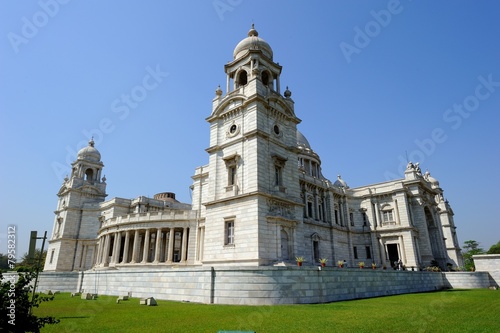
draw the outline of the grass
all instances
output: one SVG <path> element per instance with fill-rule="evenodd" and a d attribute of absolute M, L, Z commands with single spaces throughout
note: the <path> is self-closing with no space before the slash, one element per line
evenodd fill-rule
<path fill-rule="evenodd" d="M 330 332 L 338 331 L 347 332 L 499 332 L 498 320 L 500 311 L 500 291 L 481 289 L 453 290 L 428 293 L 402 295 L 331 303 L 327 304 L 261 306 L 213 305 L 164 301 L 158 301 L 158 306 L 152 307 L 139 305 L 139 300 L 135 298 L 116 304 L 116 296 L 101 296 L 96 300 L 81 300 L 79 296 L 71 298 L 69 293 L 56 294 L 54 301 L 43 303 L 34 311 L 37 316 L 55 316 L 61 320 L 60 324 L 46 326 L 41 333 L 56 332 L 217 332 L 221 330 L 236 330 L 262 332 Z"/>

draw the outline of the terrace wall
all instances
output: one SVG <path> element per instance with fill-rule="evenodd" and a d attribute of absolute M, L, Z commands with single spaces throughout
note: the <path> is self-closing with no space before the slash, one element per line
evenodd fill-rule
<path fill-rule="evenodd" d="M 205 303 L 259 305 L 321 303 L 336 301 L 439 290 L 445 288 L 486 288 L 490 285 L 488 272 L 448 272 L 444 273 L 430 272 L 359 269 L 354 268 L 342 269 L 330 267 L 322 268 L 310 266 L 302 267 L 265 267 L 215 268 L 207 267 L 191 268 L 141 269 L 99 270 L 80 272 L 56 273 L 41 273 L 37 290 L 67 291 L 72 292 L 82 290 L 86 292 L 109 295 L 126 295 L 130 293 L 132 297 L 153 297 L 159 299 Z"/>
<path fill-rule="evenodd" d="M 475 267 L 477 272 L 489 272 L 490 282 L 490 286 L 500 287 L 500 254 L 485 254 L 483 255 L 475 255 L 473 256 Z"/>

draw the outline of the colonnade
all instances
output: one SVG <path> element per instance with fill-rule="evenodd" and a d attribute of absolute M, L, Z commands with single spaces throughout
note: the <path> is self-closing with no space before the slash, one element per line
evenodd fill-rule
<path fill-rule="evenodd" d="M 177 262 L 182 263 L 186 261 L 188 256 L 188 245 L 189 227 L 182 228 L 150 228 L 111 232 L 100 236 L 98 251 L 96 259 L 96 266 L 106 267 L 121 264 L 142 264 L 151 263 L 155 264 L 160 263 L 171 264 Z"/>

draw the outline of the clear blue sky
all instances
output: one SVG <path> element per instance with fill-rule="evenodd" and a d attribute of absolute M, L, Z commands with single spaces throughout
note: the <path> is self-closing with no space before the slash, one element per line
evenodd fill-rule
<path fill-rule="evenodd" d="M 209 127 L 205 119 L 211 113 L 211 101 L 218 84 L 224 89 L 226 80 L 223 65 L 232 59 L 233 49 L 246 35 L 253 21 L 261 37 L 272 46 L 275 60 L 283 66 L 281 84 L 292 91 L 297 116 L 303 120 L 299 127 L 321 158 L 323 174 L 333 181 L 339 173 L 352 188 L 401 176 L 407 156 L 438 180 L 454 210 L 460 244 L 469 239 L 477 240 L 485 250 L 500 239 L 498 223 L 500 115 L 500 3 L 496 1 L 259 1 L 240 0 L 178 1 L 74 1 L 41 0 L 37 2 L 5 1 L 0 2 L 0 188 L 0 253 L 6 253 L 7 225 L 15 224 L 18 231 L 18 255 L 26 253 L 30 229 L 51 234 L 58 190 L 79 148 L 93 135 L 105 166 L 109 197 L 131 198 L 166 191 L 176 192 L 179 201 L 190 202 L 191 177 L 196 167 L 208 163 Z M 156 72 L 157 81 L 143 80 L 151 72 Z M 133 93 L 137 100 L 128 102 L 122 97 Z"/>

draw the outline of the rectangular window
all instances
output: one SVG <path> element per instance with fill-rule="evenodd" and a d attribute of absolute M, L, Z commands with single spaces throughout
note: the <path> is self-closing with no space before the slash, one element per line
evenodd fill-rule
<path fill-rule="evenodd" d="M 319 242 L 317 241 L 313 241 L 313 250 L 314 258 L 314 262 L 319 262 L 320 257 L 319 250 Z"/>
<path fill-rule="evenodd" d="M 349 217 L 351 226 L 354 226 L 354 219 L 352 211 L 350 214 L 349 212 Z"/>
<path fill-rule="evenodd" d="M 54 256 L 55 251 L 53 248 L 51 252 L 49 264 L 52 264 Z"/>
<path fill-rule="evenodd" d="M 225 240 L 224 245 L 234 245 L 234 220 L 229 220 L 225 222 Z"/>
<path fill-rule="evenodd" d="M 394 221 L 393 216 L 393 210 L 385 210 L 387 211 L 383 211 L 382 214 L 383 222 L 390 222 Z"/>
<path fill-rule="evenodd" d="M 367 222 L 368 222 L 367 218 L 367 214 L 364 212 L 362 213 L 363 217 L 363 226 L 367 226 Z"/>
<path fill-rule="evenodd" d="M 335 223 L 338 224 L 339 224 L 339 216 L 338 211 L 336 208 L 334 212 L 335 216 Z"/>
<path fill-rule="evenodd" d="M 357 247 L 355 246 L 354 245 L 353 250 L 354 259 L 358 259 Z"/>
<path fill-rule="evenodd" d="M 307 204 L 308 208 L 308 217 L 311 218 L 313 217 L 313 206 L 312 202 L 308 202 Z"/>
<path fill-rule="evenodd" d="M 230 186 L 235 185 L 236 175 L 236 166 L 232 166 L 228 168 L 228 186 Z"/>
<path fill-rule="evenodd" d="M 317 178 L 317 167 L 316 163 L 313 162 L 312 165 L 312 176 L 316 178 Z"/>
<path fill-rule="evenodd" d="M 275 185 L 278 186 L 282 186 L 282 167 L 275 165 Z"/>
<path fill-rule="evenodd" d="M 372 258 L 371 253 L 371 251 L 370 246 L 366 246 L 366 257 L 367 259 L 371 259 Z"/>

